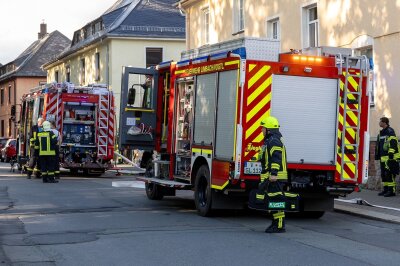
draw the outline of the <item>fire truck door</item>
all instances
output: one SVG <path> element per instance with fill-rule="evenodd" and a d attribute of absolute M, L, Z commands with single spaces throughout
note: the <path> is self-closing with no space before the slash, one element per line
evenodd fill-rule
<path fill-rule="evenodd" d="M 154 133 L 156 125 L 156 111 L 158 80 L 158 71 L 153 69 L 144 69 L 128 67 L 124 67 L 122 77 L 121 100 L 121 108 L 119 128 L 119 142 L 121 147 L 128 147 L 142 149 L 153 149 L 155 145 L 155 138 Z"/>

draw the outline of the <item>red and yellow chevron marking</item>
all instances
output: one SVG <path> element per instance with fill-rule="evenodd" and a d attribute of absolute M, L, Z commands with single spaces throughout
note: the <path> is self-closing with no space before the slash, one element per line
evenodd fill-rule
<path fill-rule="evenodd" d="M 346 150 L 354 150 L 354 146 L 347 146 L 353 144 L 357 144 L 359 141 L 359 132 L 352 128 L 347 128 L 345 133 L 344 130 L 344 125 L 356 127 L 359 123 L 358 118 L 358 114 L 357 110 L 359 109 L 359 103 L 351 102 L 358 98 L 357 95 L 348 94 L 347 105 L 346 109 L 343 102 L 344 98 L 345 72 L 343 74 L 340 78 L 340 95 L 338 121 L 337 157 L 336 172 L 336 179 L 342 181 L 357 181 L 356 171 L 356 167 L 358 167 L 358 162 L 354 163 L 345 163 L 344 165 L 343 174 L 341 164 L 342 160 L 347 161 L 355 161 L 357 155 L 350 153 L 344 154 L 344 158 L 342 158 L 341 148 L 343 140 L 345 145 Z M 350 76 L 348 78 L 348 91 L 355 92 L 359 91 L 359 78 Z M 346 110 L 346 121 L 344 121 L 345 108 Z M 358 150 L 353 152 L 359 152 Z"/>
<path fill-rule="evenodd" d="M 271 89 L 272 75 L 271 66 L 260 63 L 251 63 L 247 65 L 247 87 L 245 92 L 246 98 L 244 105 L 244 109 L 246 110 L 244 117 L 245 122 L 244 141 L 244 160 L 249 161 L 258 154 L 263 140 L 263 136 L 259 126 L 263 117 L 270 114 Z"/>

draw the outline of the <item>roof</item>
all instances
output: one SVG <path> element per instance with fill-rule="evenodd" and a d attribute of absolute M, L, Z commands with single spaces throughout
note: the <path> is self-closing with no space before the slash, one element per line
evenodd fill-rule
<path fill-rule="evenodd" d="M 41 67 L 44 63 L 52 59 L 70 45 L 70 40 L 64 35 L 58 31 L 53 31 L 53 32 L 38 40 L 34 42 L 14 60 L 0 67 L 0 81 L 11 77 L 18 76 L 46 77 L 47 74 Z"/>
<path fill-rule="evenodd" d="M 122 37 L 158 39 L 174 39 L 184 41 L 186 36 L 185 31 L 185 18 L 180 13 L 178 9 L 174 7 L 176 0 L 118 0 L 99 17 L 86 24 L 85 26 L 75 31 L 71 45 L 72 46 L 59 54 L 56 59 L 48 62 L 43 66 L 45 67 L 67 56 L 76 52 L 85 47 L 96 43 L 106 38 L 118 37 Z"/>

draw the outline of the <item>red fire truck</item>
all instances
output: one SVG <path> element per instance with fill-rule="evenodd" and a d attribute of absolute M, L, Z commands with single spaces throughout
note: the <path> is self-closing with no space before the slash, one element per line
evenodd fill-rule
<path fill-rule="evenodd" d="M 93 174 L 98 175 L 102 173 L 111 166 L 110 162 L 113 157 L 114 149 L 114 97 L 112 92 L 104 85 L 92 85 L 84 87 L 77 87 L 70 83 L 53 83 L 42 86 L 33 89 L 22 97 L 20 128 L 19 133 L 19 160 L 21 165 L 26 161 L 29 156 L 29 142 L 32 126 L 37 124 L 38 117 L 42 117 L 49 121 L 54 121 L 57 129 L 60 133 L 60 166 L 67 169 L 74 173 L 82 171 L 86 174 Z"/>
<path fill-rule="evenodd" d="M 149 199 L 158 200 L 166 196 L 173 196 L 178 189 L 194 190 L 196 207 L 200 215 L 207 216 L 214 210 L 244 207 L 250 191 L 258 184 L 261 166 L 257 158 L 263 144 L 263 136 L 259 125 L 263 117 L 271 115 L 278 118 L 286 145 L 289 174 L 289 189 L 301 195 L 301 210 L 310 216 L 321 217 L 325 211 L 333 208 L 333 198 L 353 192 L 367 175 L 367 163 L 369 142 L 368 127 L 369 103 L 368 77 L 369 65 L 366 57 L 351 56 L 351 50 L 325 47 L 312 49 L 301 52 L 279 53 L 279 46 L 269 41 L 243 39 L 239 45 L 228 45 L 229 50 L 224 50 L 224 45 L 220 44 L 184 53 L 182 61 L 162 63 L 155 69 L 124 68 L 122 94 L 120 125 L 120 147 L 144 149 L 149 154 L 155 151 L 158 155 L 147 161 L 147 176 L 137 178 L 146 182 L 146 192 Z"/>

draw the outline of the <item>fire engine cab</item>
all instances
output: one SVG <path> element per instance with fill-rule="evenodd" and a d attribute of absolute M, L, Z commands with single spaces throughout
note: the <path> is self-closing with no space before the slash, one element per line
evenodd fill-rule
<path fill-rule="evenodd" d="M 19 152 L 19 157 L 20 165 L 27 161 L 29 155 L 29 140 L 31 136 L 31 130 L 32 126 L 37 124 L 38 118 L 41 117 L 49 121 L 54 121 L 56 125 L 56 129 L 60 132 L 60 166 L 74 173 L 81 171 L 85 174 L 91 174 L 100 175 L 106 170 L 111 167 L 111 160 L 114 154 L 114 97 L 112 92 L 104 85 L 76 86 L 70 83 L 53 83 L 38 87 L 33 89 L 22 97 L 20 128 L 19 133 L 20 143 Z"/>
<path fill-rule="evenodd" d="M 320 217 L 325 211 L 333 208 L 333 198 L 353 192 L 367 175 L 367 163 L 369 143 L 368 126 L 369 102 L 368 78 L 369 66 L 367 58 L 362 56 L 352 56 L 350 49 L 323 47 L 280 54 L 278 41 L 263 39 L 244 38 L 184 52 L 180 63 L 168 62 L 158 65 L 156 69 L 124 68 L 120 125 L 120 147 L 142 149 L 150 153 L 157 152 L 152 160 L 146 160 L 147 175 L 137 178 L 146 182 L 146 192 L 149 199 L 159 200 L 166 196 L 173 196 L 178 189 L 194 190 L 196 207 L 200 215 L 206 216 L 216 209 L 239 208 L 245 206 L 249 191 L 258 185 L 261 166 L 257 159 L 264 141 L 259 122 L 266 116 L 275 116 L 279 120 L 287 151 L 289 179 L 289 190 L 298 193 L 301 198 L 301 210 L 311 216 Z"/>

